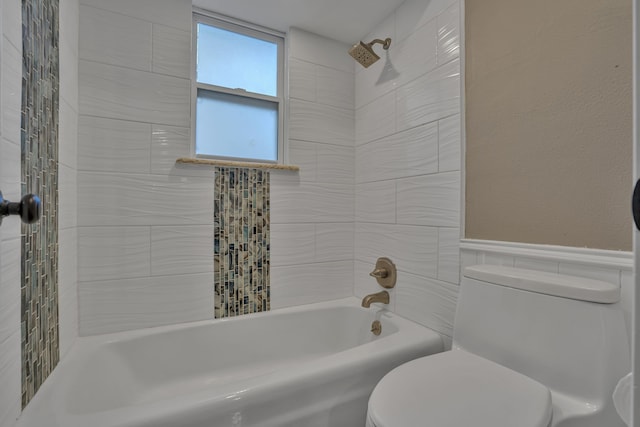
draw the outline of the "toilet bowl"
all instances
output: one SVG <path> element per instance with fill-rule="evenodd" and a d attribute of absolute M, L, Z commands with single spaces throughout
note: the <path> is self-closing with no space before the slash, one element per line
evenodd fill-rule
<path fill-rule="evenodd" d="M 370 397 L 367 418 L 367 427 L 618 427 L 623 427 L 624 423 L 616 413 L 611 397 L 617 381 L 630 369 L 629 347 L 623 315 L 619 302 L 619 288 L 614 284 L 569 276 L 506 267 L 482 265 L 466 268 L 461 285 L 456 314 L 452 350 L 412 361 L 398 367 L 387 374 L 378 384 Z"/>

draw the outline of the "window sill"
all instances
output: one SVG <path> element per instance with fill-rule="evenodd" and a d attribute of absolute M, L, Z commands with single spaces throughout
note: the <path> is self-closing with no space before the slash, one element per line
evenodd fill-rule
<path fill-rule="evenodd" d="M 290 171 L 298 172 L 301 169 L 297 166 L 268 163 L 247 162 L 223 160 L 196 158 L 191 158 L 184 157 L 176 159 L 176 164 L 189 164 L 215 166 L 249 168 L 260 169 L 268 169 Z"/>

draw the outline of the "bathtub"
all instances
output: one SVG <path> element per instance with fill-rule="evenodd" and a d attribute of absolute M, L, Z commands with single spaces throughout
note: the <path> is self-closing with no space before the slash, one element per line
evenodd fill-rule
<path fill-rule="evenodd" d="M 290 427 L 319 426 L 346 427 L 365 426 L 367 400 L 376 383 L 391 369 L 409 360 L 442 351 L 442 340 L 437 333 L 379 308 L 363 309 L 354 297 L 343 300 L 284 309 L 225 320 L 208 321 L 81 338 L 53 372 L 20 417 L 18 427 L 225 427 L 229 426 Z M 382 333 L 377 337 L 370 331 L 372 320 L 381 321 Z"/>

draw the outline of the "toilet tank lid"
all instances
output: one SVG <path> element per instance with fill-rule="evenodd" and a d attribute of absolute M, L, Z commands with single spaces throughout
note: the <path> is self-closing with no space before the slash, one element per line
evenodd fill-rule
<path fill-rule="evenodd" d="M 464 268 L 464 277 L 512 288 L 561 297 L 598 303 L 617 303 L 620 298 L 620 289 L 618 285 L 602 281 L 567 275 L 493 265 L 477 265 Z"/>

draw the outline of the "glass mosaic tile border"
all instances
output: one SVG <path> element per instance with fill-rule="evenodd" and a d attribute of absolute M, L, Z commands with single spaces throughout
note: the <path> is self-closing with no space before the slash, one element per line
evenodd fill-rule
<path fill-rule="evenodd" d="M 215 167 L 214 207 L 214 284 L 215 294 L 214 305 L 216 318 L 232 317 L 245 314 L 270 310 L 270 175 L 268 171 L 250 168 Z"/>
<path fill-rule="evenodd" d="M 21 126 L 21 170 L 22 194 L 33 193 L 40 196 L 43 208 L 41 220 L 33 225 L 22 225 L 21 324 L 22 362 L 22 407 L 26 406 L 59 361 L 58 298 L 58 160 L 59 88 L 59 0 L 22 0 L 22 41 L 23 47 Z"/>

